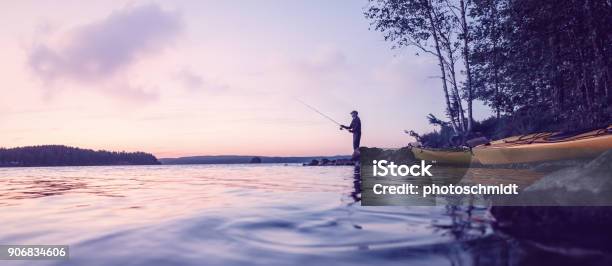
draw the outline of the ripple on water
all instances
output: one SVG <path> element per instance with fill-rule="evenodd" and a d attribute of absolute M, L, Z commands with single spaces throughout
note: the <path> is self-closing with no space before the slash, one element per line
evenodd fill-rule
<path fill-rule="evenodd" d="M 333 208 L 316 212 L 300 213 L 295 213 L 272 218 L 268 216 L 257 216 L 245 217 L 224 223 L 219 229 L 226 235 L 238 241 L 255 247 L 287 252 L 298 252 L 315 253 L 333 251 L 341 251 L 371 249 L 381 249 L 393 247 L 404 247 L 432 245 L 454 241 L 449 235 L 435 233 L 440 229 L 433 225 L 431 215 L 424 212 L 431 209 L 417 208 L 374 208 L 337 206 Z M 440 220 L 445 217 L 440 214 Z M 411 215 L 416 213 L 420 215 Z"/>
<path fill-rule="evenodd" d="M 460 264 L 472 261 L 477 257 L 497 256 L 500 249 L 508 248 L 506 242 L 491 234 L 488 222 L 477 223 L 468 212 L 440 207 L 363 207 L 357 202 L 359 190 L 350 167 L 311 168 L 295 166 L 264 165 L 258 166 L 231 165 L 227 166 L 157 166 L 0 169 L 0 206 L 3 212 L 0 242 L 66 244 L 71 245 L 71 260 L 60 265 L 290 265 L 361 265 L 381 263 L 396 264 Z M 25 262 L 12 262 L 6 265 L 32 265 Z M 58 263 L 53 261 L 41 261 L 41 265 Z M 478 217 L 484 210 L 474 210 Z"/>

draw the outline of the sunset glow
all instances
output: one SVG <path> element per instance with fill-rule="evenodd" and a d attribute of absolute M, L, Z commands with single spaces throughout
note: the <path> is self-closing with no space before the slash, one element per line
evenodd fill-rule
<path fill-rule="evenodd" d="M 0 101 L 0 147 L 9 147 L 48 144 L 60 144 L 87 148 L 150 152 L 159 157 L 169 157 L 206 154 L 284 155 L 329 155 L 350 153 L 351 136 L 299 103 L 297 98 L 315 106 L 342 123 L 350 123 L 350 110 L 358 109 L 364 125 L 362 146 L 399 147 L 411 141 L 403 129 L 430 130 L 425 117 L 428 113 L 443 115 L 442 92 L 435 74 L 436 66 L 429 57 L 415 56 L 415 51 L 405 49 L 391 50 L 380 34 L 368 30 L 368 22 L 362 15 L 365 1 L 255 1 L 236 3 L 213 1 L 134 2 L 130 1 L 77 1 L 59 6 L 50 2 L 22 1 L 2 4 L 0 34 L 2 44 L 0 69 L 3 83 Z"/>

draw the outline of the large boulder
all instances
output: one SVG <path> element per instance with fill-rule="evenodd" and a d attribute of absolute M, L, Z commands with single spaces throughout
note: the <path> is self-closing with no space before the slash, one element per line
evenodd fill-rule
<path fill-rule="evenodd" d="M 529 206 L 612 206 L 612 149 L 591 161 L 580 166 L 568 167 L 553 172 L 541 178 L 525 189 L 518 196 L 511 198 L 512 205 Z"/>
<path fill-rule="evenodd" d="M 554 172 L 542 178 L 523 191 L 518 200 L 529 205 L 550 205 L 548 206 L 495 206 L 491 208 L 491 213 L 496 219 L 496 227 L 501 230 L 514 236 L 557 244 L 566 242 L 576 246 L 604 249 L 610 250 L 609 240 L 612 235 L 612 151 L 608 151 L 584 166 L 568 168 Z"/>

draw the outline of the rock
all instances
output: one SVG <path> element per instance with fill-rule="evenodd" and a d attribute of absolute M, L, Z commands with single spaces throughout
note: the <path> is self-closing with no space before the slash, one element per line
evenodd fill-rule
<path fill-rule="evenodd" d="M 379 160 L 383 159 L 394 162 L 397 164 L 409 164 L 416 161 L 416 160 L 411 150 L 411 147 L 405 147 L 397 149 L 388 149 L 361 147 L 359 150 L 359 161 L 364 165 L 371 165 L 372 160 Z"/>
<path fill-rule="evenodd" d="M 512 199 L 512 203 L 521 203 L 512 205 L 551 206 L 612 206 L 612 149 L 589 162 L 581 166 L 573 167 L 567 167 L 549 174 L 543 177 L 522 191 L 520 195 Z"/>
<path fill-rule="evenodd" d="M 490 142 L 490 141 L 488 138 L 484 137 L 478 137 L 476 138 L 470 139 L 466 141 L 467 146 L 471 148 L 475 147 L 482 144 L 486 144 Z"/>
<path fill-rule="evenodd" d="M 310 160 L 312 161 L 306 164 L 303 165 L 307 166 L 315 166 L 319 165 L 319 161 L 315 159 L 312 159 L 314 160 Z"/>
<path fill-rule="evenodd" d="M 338 159 L 336 160 L 335 161 L 335 165 L 354 165 L 354 161 L 353 161 L 350 159 Z"/>
<path fill-rule="evenodd" d="M 517 199 L 525 205 L 550 205 L 548 206 L 495 206 L 491 208 L 491 213 L 496 219 L 496 227 L 509 234 L 522 238 L 530 239 L 548 243 L 561 243 L 565 241 L 583 247 L 605 249 L 612 249 L 609 241 L 612 231 L 612 151 L 608 151 L 584 166 L 568 168 L 549 174 L 525 189 Z"/>
<path fill-rule="evenodd" d="M 260 157 L 253 157 L 250 161 L 250 163 L 262 163 L 262 161 Z"/>

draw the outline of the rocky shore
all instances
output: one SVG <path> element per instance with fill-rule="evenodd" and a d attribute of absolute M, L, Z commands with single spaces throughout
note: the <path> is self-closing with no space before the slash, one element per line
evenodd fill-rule
<path fill-rule="evenodd" d="M 351 166 L 355 165 L 355 161 L 354 161 L 350 159 L 332 159 L 332 160 L 325 158 L 323 158 L 319 160 L 315 159 L 312 160 L 308 163 L 303 163 L 303 166 Z"/>

